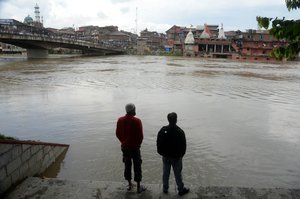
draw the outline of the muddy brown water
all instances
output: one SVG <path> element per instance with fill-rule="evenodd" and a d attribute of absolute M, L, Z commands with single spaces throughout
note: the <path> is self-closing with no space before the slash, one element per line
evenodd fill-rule
<path fill-rule="evenodd" d="M 112 57 L 52 57 L 40 60 L 30 60 L 14 57 L 0 57 L 0 133 L 24 139 L 29 139 L 70 144 L 70 148 L 58 171 L 54 172 L 57 177 L 72 179 L 112 181 L 123 181 L 123 168 L 119 142 L 115 136 L 115 127 L 117 118 L 125 114 L 124 105 L 129 102 L 136 103 L 137 115 L 143 122 L 145 138 L 141 148 L 143 161 L 143 180 L 147 183 L 161 183 L 161 158 L 156 152 L 156 135 L 161 126 L 167 124 L 166 114 L 175 111 L 178 115 L 178 125 L 185 131 L 188 145 L 184 161 L 183 177 L 186 184 L 195 184 L 204 185 L 300 188 L 300 63 L 267 64 L 234 62 L 226 60 L 205 60 L 185 58 L 141 56 L 116 56 Z M 172 175 L 170 180 L 174 183 Z"/>

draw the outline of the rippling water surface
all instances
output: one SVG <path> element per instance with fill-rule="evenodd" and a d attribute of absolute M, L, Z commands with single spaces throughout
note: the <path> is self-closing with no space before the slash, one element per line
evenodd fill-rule
<path fill-rule="evenodd" d="M 300 63 L 274 64 L 263 64 L 232 62 L 224 60 L 207 60 L 161 57 L 151 57 L 119 56 L 112 57 L 53 58 L 42 60 L 31 60 L 0 57 L 0 133 L 24 139 L 30 139 L 71 144 L 71 146 L 57 176 L 62 178 L 75 179 L 119 181 L 123 180 L 123 168 L 119 143 L 115 136 L 115 127 L 117 118 L 125 114 L 124 105 L 129 102 L 135 103 L 137 108 L 137 116 L 142 119 L 145 137 L 142 145 L 143 169 L 143 180 L 147 183 L 161 183 L 161 157 L 156 152 L 156 135 L 161 126 L 167 124 L 166 115 L 174 110 L 178 115 L 178 124 L 186 133 L 188 146 L 184 162 L 183 178 L 186 184 L 233 186 L 276 187 L 300 188 Z"/>

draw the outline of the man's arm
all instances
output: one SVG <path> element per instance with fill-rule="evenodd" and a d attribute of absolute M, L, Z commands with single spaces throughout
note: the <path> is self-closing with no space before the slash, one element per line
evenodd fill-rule
<path fill-rule="evenodd" d="M 157 136 L 156 147 L 157 145 L 157 152 L 161 155 L 163 156 L 165 152 L 165 148 L 166 146 L 164 144 L 164 137 L 163 137 L 165 133 L 166 129 L 165 127 L 162 127 L 158 133 Z"/>
<path fill-rule="evenodd" d="M 136 120 L 139 121 L 137 123 L 137 127 L 138 141 L 141 146 L 144 137 L 143 132 L 143 128 L 142 123 L 140 119 Z"/>
<path fill-rule="evenodd" d="M 181 129 L 180 128 L 181 133 L 180 131 L 181 137 L 181 157 L 183 157 L 185 155 L 186 151 L 186 139 L 184 131 Z"/>
<path fill-rule="evenodd" d="M 120 143 L 123 138 L 123 129 L 120 119 L 120 117 L 117 122 L 116 129 L 116 137 L 119 139 Z"/>

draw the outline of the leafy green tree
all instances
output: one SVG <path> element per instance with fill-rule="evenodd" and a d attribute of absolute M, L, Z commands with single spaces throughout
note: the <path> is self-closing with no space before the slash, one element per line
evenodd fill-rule
<path fill-rule="evenodd" d="M 0 140 L 16 140 L 16 138 L 8 136 L 4 136 L 6 135 L 0 133 Z"/>
<path fill-rule="evenodd" d="M 299 53 L 300 51 L 300 21 L 299 19 L 293 20 L 279 19 L 276 17 L 275 19 L 266 17 L 262 17 L 258 16 L 256 18 L 259 26 L 262 28 L 268 29 L 271 21 L 272 25 L 272 26 L 269 31 L 271 35 L 275 36 L 275 38 L 280 39 L 285 39 L 289 44 L 285 47 L 274 48 L 272 55 L 281 60 L 281 59 L 285 58 L 288 59 L 292 59 L 296 57 Z M 287 8 L 289 11 L 294 10 L 296 10 L 300 8 L 300 0 L 285 0 Z"/>

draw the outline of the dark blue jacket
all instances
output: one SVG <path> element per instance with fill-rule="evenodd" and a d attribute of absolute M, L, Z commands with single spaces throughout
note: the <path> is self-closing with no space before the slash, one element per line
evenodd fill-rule
<path fill-rule="evenodd" d="M 171 125 L 173 126 L 168 125 L 161 128 L 157 136 L 157 152 L 161 155 L 165 157 L 172 158 L 178 158 L 183 157 L 186 151 L 186 140 L 184 131 L 179 127 L 176 125 Z"/>

